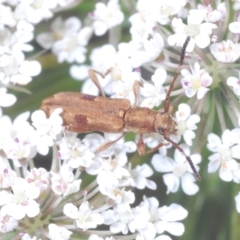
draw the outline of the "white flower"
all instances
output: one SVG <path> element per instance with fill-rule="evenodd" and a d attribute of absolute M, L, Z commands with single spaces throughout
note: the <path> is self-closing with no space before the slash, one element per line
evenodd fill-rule
<path fill-rule="evenodd" d="M 37 150 L 40 154 L 45 155 L 49 152 L 49 147 L 53 145 L 53 140 L 57 140 L 62 130 L 62 125 L 63 121 L 60 115 L 62 113 L 62 109 L 57 108 L 53 111 L 49 118 L 48 119 L 44 111 L 40 110 L 33 112 L 32 116 L 31 117 L 33 126 L 36 128 L 36 135 L 37 133 L 36 140 Z"/>
<path fill-rule="evenodd" d="M 238 12 L 237 18 L 237 22 L 233 22 L 229 24 L 229 30 L 234 33 L 237 34 L 239 34 L 240 32 L 240 17 Z"/>
<path fill-rule="evenodd" d="M 5 149 L 5 153 L 6 153 L 8 158 L 13 160 L 15 165 L 16 166 L 20 167 L 21 166 L 27 166 L 29 158 L 30 159 L 31 159 L 36 156 L 36 149 L 35 145 L 31 143 L 28 139 L 17 137 L 12 140 L 12 141 L 8 143 L 8 145 Z"/>
<path fill-rule="evenodd" d="M 29 44 L 29 42 L 33 40 L 34 36 L 34 26 L 30 23 L 24 20 L 19 20 L 16 26 L 16 32 L 15 30 L 12 34 L 11 40 L 10 51 L 16 52 L 20 52 L 24 51 L 28 52 L 33 50 L 34 49 L 32 45 Z M 35 69 L 30 69 L 33 70 Z"/>
<path fill-rule="evenodd" d="M 145 63 L 152 61 L 158 58 L 160 55 L 164 46 L 163 38 L 162 37 L 159 33 L 155 33 L 153 29 L 152 33 L 147 36 L 147 37 L 143 38 L 141 42 L 138 41 L 140 40 L 133 40 L 128 43 L 120 43 L 118 46 L 119 50 L 118 54 L 122 56 L 125 56 L 125 58 L 128 63 L 128 65 L 134 68 L 138 68 L 139 67 Z"/>
<path fill-rule="evenodd" d="M 115 86 L 114 93 L 111 97 L 114 98 L 121 98 L 128 99 L 131 103 L 133 106 L 135 102 L 135 96 L 133 90 L 133 88 L 135 81 L 140 81 L 140 77 L 138 72 L 127 72 L 129 73 L 124 73 L 122 76 L 122 81 L 118 81 Z"/>
<path fill-rule="evenodd" d="M 72 232 L 68 230 L 64 227 L 60 227 L 55 224 L 49 224 L 48 226 L 49 232 L 49 236 L 50 240 L 66 240 L 70 239 L 70 237 L 72 233 Z"/>
<path fill-rule="evenodd" d="M 49 187 L 49 172 L 43 168 L 32 168 L 34 169 L 30 169 L 30 171 L 28 171 L 26 178 L 27 182 L 33 184 L 40 189 L 41 193 Z"/>
<path fill-rule="evenodd" d="M 112 210 L 108 210 L 102 213 L 102 215 L 104 219 L 104 224 L 109 225 L 110 225 L 110 231 L 114 233 L 117 233 L 122 232 L 122 234 L 127 234 L 129 229 L 132 233 L 135 232 L 137 228 L 138 229 L 140 228 L 144 228 L 146 224 L 149 219 L 149 214 L 146 208 L 137 206 L 138 207 L 131 209 L 129 206 L 125 208 L 121 208 L 116 207 Z"/>
<path fill-rule="evenodd" d="M 191 109 L 189 105 L 183 103 L 178 106 L 178 111 L 176 111 L 176 118 L 177 127 L 176 125 L 177 133 L 178 135 L 182 135 L 184 139 L 185 142 L 190 146 L 192 146 L 192 139 L 196 138 L 195 137 L 195 133 L 192 131 L 197 129 L 196 122 L 197 124 L 200 120 L 200 119 L 199 115 L 195 114 L 192 114 L 191 116 Z"/>
<path fill-rule="evenodd" d="M 7 154 L 12 150 L 15 145 L 15 147 L 16 153 L 18 150 L 15 144 L 20 141 L 24 149 L 24 142 L 28 143 L 29 145 L 28 146 L 34 147 L 34 144 L 31 139 L 31 136 L 34 131 L 34 130 L 27 121 L 27 120 L 29 116 L 29 112 L 25 112 L 16 117 L 16 118 L 12 123 L 11 119 L 7 116 L 2 116 L 0 119 L 0 133 L 1 131 L 0 138 L 0 149 L 6 154 Z"/>
<path fill-rule="evenodd" d="M 52 186 L 52 190 L 53 190 L 55 194 L 64 196 L 65 197 L 73 193 L 75 193 L 79 191 L 81 182 L 82 181 L 81 179 L 75 180 L 74 179 L 74 175 L 71 168 L 66 164 L 64 165 L 62 165 L 58 174 L 51 172 L 52 177 L 51 178 Z"/>
<path fill-rule="evenodd" d="M 60 143 L 59 144 L 59 157 L 64 160 L 68 162 L 66 163 L 72 168 L 76 168 L 83 167 L 88 168 L 92 163 L 93 159 L 95 156 L 95 154 L 89 150 L 88 145 L 86 142 L 81 142 L 80 140 L 75 133 L 68 133 L 66 137 L 62 139 Z"/>
<path fill-rule="evenodd" d="M 84 62 L 86 58 L 85 53 L 86 55 L 86 48 L 82 45 L 80 44 L 81 38 L 77 34 L 73 34 L 68 36 L 67 37 L 66 35 L 64 39 L 57 41 L 54 45 L 52 50 L 55 55 L 57 55 L 58 61 L 60 63 L 66 61 L 70 63 L 74 62 L 75 61 L 79 63 L 83 63 Z"/>
<path fill-rule="evenodd" d="M 147 179 L 147 177 L 149 177 L 153 175 L 153 170 L 146 164 L 144 164 L 140 166 L 139 165 L 134 169 L 131 170 L 130 173 L 132 180 L 130 184 L 130 185 L 139 189 L 143 189 L 146 187 L 150 188 L 148 189 L 156 190 L 157 188 L 157 187 L 156 183 L 151 180 Z"/>
<path fill-rule="evenodd" d="M 234 176 L 233 177 L 233 172 L 237 170 L 238 168 L 238 164 L 236 160 L 234 158 L 240 159 L 240 147 L 239 145 L 235 145 L 234 141 L 236 135 L 237 135 L 239 139 L 240 133 L 239 129 L 236 129 L 231 131 L 229 130 L 225 130 L 222 135 L 222 136 L 221 140 L 216 134 L 210 133 L 208 136 L 208 142 L 207 147 L 210 151 L 214 152 L 213 154 L 209 156 L 208 172 L 210 172 L 210 173 L 214 172 L 220 167 L 219 175 L 222 180 L 227 181 L 232 181 Z"/>
<path fill-rule="evenodd" d="M 74 17 L 69 18 L 64 21 L 59 17 L 54 20 L 51 25 L 51 31 L 49 32 L 42 33 L 37 36 L 37 41 L 43 48 L 48 49 L 52 48 L 52 52 L 56 55 L 60 63 L 64 61 L 71 62 L 76 61 L 80 63 L 85 62 L 85 56 L 86 50 L 85 46 L 88 42 L 91 35 L 91 31 L 90 27 L 85 27 L 81 29 L 81 22 L 78 18 Z"/>
<path fill-rule="evenodd" d="M 179 222 L 178 221 L 182 220 L 187 217 L 188 213 L 183 207 L 177 204 L 171 204 L 168 208 L 167 206 L 159 207 L 159 203 L 157 199 L 153 197 L 151 198 L 146 198 L 144 195 L 144 201 L 140 203 L 141 208 L 142 207 L 146 207 L 149 211 L 150 217 L 149 221 L 145 228 L 141 228 L 138 230 L 143 238 L 142 239 L 150 240 L 155 238 L 156 233 L 159 234 L 164 233 L 162 232 L 167 231 L 171 234 L 176 236 L 180 236 L 184 233 L 185 229 L 183 224 Z"/>
<path fill-rule="evenodd" d="M 181 183 L 182 188 L 184 192 L 188 195 L 193 195 L 197 193 L 199 189 L 199 187 L 195 184 L 196 180 L 192 173 L 192 169 L 190 168 L 189 164 L 186 160 L 186 159 L 179 150 L 175 150 L 174 157 L 175 161 L 172 159 L 168 157 L 164 157 L 158 154 L 155 154 L 152 159 L 152 163 L 155 169 L 160 172 L 171 172 L 163 175 L 163 180 L 165 184 L 167 187 L 167 195 L 171 192 L 177 192 Z M 190 157 L 194 165 L 198 172 L 198 167 L 196 164 L 200 163 L 201 159 L 201 155 L 199 154 L 194 154 L 190 156 Z M 180 145 L 180 146 L 187 155 L 189 156 L 190 151 L 188 146 L 184 144 Z"/>
<path fill-rule="evenodd" d="M 0 58 L 0 62 L 5 61 L 5 62 L 4 66 L 0 66 L 1 73 L 0 74 L 0 81 L 5 84 L 11 83 L 16 84 L 25 85 L 29 83 L 32 79 L 32 77 L 38 75 L 41 71 L 41 65 L 36 61 L 24 61 L 23 57 L 21 53 L 16 54 L 16 52 L 15 51 L 14 55 L 2 55 Z M 6 61 L 6 57 L 7 59 L 7 64 Z"/>
<path fill-rule="evenodd" d="M 140 43 L 155 31 L 156 25 L 157 25 L 155 21 L 151 18 L 144 18 L 142 14 L 140 13 L 134 13 L 129 19 L 129 20 L 131 23 L 130 34 L 131 32 L 132 40 L 133 40 Z M 140 2 L 139 0 L 138 3 Z"/>
<path fill-rule="evenodd" d="M 217 9 L 213 9 L 211 5 L 204 5 L 200 4 L 198 5 L 198 9 L 204 13 L 204 15 L 205 21 L 214 23 L 217 22 L 224 20 L 224 18 L 226 14 L 226 6 L 225 2 L 218 4 Z"/>
<path fill-rule="evenodd" d="M 152 78 L 153 84 L 147 83 L 149 82 L 144 82 L 143 86 L 141 89 L 141 94 L 145 97 L 140 106 L 143 107 L 154 108 L 152 107 L 159 106 L 164 99 L 165 101 L 166 95 L 166 93 L 162 84 L 165 82 L 167 75 L 166 71 L 164 69 L 160 68 L 158 68 L 157 70 L 156 68 L 154 75 L 152 75 Z"/>
<path fill-rule="evenodd" d="M 18 2 L 20 2 L 16 7 L 14 14 L 15 18 L 24 18 L 28 21 L 35 24 L 38 23 L 44 19 L 52 18 L 53 14 L 50 10 L 54 8 L 57 6 L 57 0 L 45 1 L 47 0 L 21 0 Z"/>
<path fill-rule="evenodd" d="M 240 80 L 238 78 L 234 77 L 228 77 L 227 82 L 227 84 L 233 88 L 233 92 L 238 96 L 240 96 Z M 240 76 L 240 71 L 239 73 L 239 78 Z"/>
<path fill-rule="evenodd" d="M 0 204 L 3 205 L 4 211 L 6 210 L 8 215 L 13 217 L 14 219 L 18 220 L 23 219 L 26 215 L 29 217 L 34 217 L 38 215 L 40 211 L 39 205 L 34 199 L 38 198 L 40 191 L 38 188 L 33 185 L 29 184 L 25 179 L 19 178 L 15 178 L 12 187 L 13 194 L 8 193 L 10 194 L 6 198 L 6 193 L 3 192 L 5 191 L 0 192 L 0 200 L 4 197 L 6 201 L 5 204 Z"/>
<path fill-rule="evenodd" d="M 135 200 L 135 195 L 131 190 L 127 191 L 123 188 L 120 188 L 119 186 L 119 182 L 112 172 L 106 171 L 105 174 L 98 175 L 97 180 L 97 181 L 99 185 L 99 189 L 102 194 L 107 196 L 107 197 L 110 201 L 112 204 L 117 205 L 121 207 L 128 207 L 128 205 L 133 203 Z"/>
<path fill-rule="evenodd" d="M 240 32 L 240 22 L 233 22 L 229 24 L 229 30 L 234 33 L 237 34 L 239 34 Z"/>
<path fill-rule="evenodd" d="M 12 186 L 13 182 L 14 182 L 14 178 L 18 177 L 17 176 L 16 172 L 11 169 L 10 166 L 8 166 L 4 163 L 2 159 L 1 158 L 0 165 L 0 188 L 3 189 L 5 188 L 6 189 Z"/>
<path fill-rule="evenodd" d="M 98 175 L 98 179 L 99 177 L 100 179 L 102 174 L 104 176 L 108 171 L 112 172 L 117 179 L 122 179 L 120 178 L 126 177 L 130 175 L 128 170 L 125 168 L 124 167 L 126 164 L 128 160 L 126 154 L 123 152 L 122 152 L 117 155 L 104 159 L 102 159 L 101 164 L 101 171 Z"/>
<path fill-rule="evenodd" d="M 228 63 L 234 62 L 239 58 L 240 54 L 240 44 L 238 43 L 234 43 L 230 40 L 228 39 L 227 41 L 223 41 L 220 43 L 216 43 L 211 45 L 210 48 L 211 52 L 217 61 L 218 60 L 219 62 Z"/>
<path fill-rule="evenodd" d="M 83 229 L 81 230 L 85 231 L 90 228 L 96 228 L 98 224 L 99 225 L 103 223 L 103 217 L 98 213 L 94 213 L 91 209 L 89 202 L 83 202 L 78 209 L 71 203 L 66 204 L 63 209 L 63 213 L 70 218 L 74 219 L 77 227 Z"/>
<path fill-rule="evenodd" d="M 0 4 L 0 30 L 4 29 L 4 25 L 6 25 L 10 27 L 14 27 L 16 23 L 16 22 L 13 16 L 13 13 L 10 7 L 8 6 L 6 6 L 2 4 Z"/>
<path fill-rule="evenodd" d="M 37 42 L 44 48 L 47 49 L 51 49 L 55 42 L 56 42 L 63 39 L 65 36 L 66 35 L 71 34 L 71 32 L 75 32 L 80 29 L 81 23 L 81 22 L 78 18 L 74 17 L 71 17 L 63 21 L 61 17 L 58 17 L 52 21 L 49 32 L 40 33 L 36 38 Z"/>
<path fill-rule="evenodd" d="M 213 28 L 214 29 L 218 27 L 214 24 L 210 23 L 202 23 L 204 17 L 202 13 L 197 10 L 193 11 L 193 10 L 189 13 L 187 23 L 188 21 L 188 25 L 185 25 L 180 18 L 174 18 L 172 21 L 172 26 L 176 33 L 168 37 L 168 42 L 170 46 L 174 46 L 175 45 L 180 46 L 182 47 L 187 37 L 190 36 L 190 41 L 186 49 L 187 52 L 191 52 L 194 50 L 195 44 L 200 48 L 206 48 L 210 43 L 210 37 L 209 37 L 212 32 Z"/>
<path fill-rule="evenodd" d="M 143 16 L 145 20 L 152 19 L 155 21 L 157 21 L 161 24 L 168 24 L 171 18 L 171 16 L 178 14 L 182 9 L 186 3 L 186 1 L 184 0 L 175 1 L 173 0 L 166 1 L 162 0 L 158 1 L 152 0 L 139 0 L 137 4 L 137 9 L 140 13 L 143 19 Z"/>
<path fill-rule="evenodd" d="M 99 36 L 104 34 L 109 29 L 117 25 L 121 24 L 124 18 L 124 16 L 120 9 L 119 5 L 118 0 L 109 0 L 108 4 L 106 6 L 104 3 L 100 3 L 100 2 L 95 5 L 95 9 L 96 8 L 92 14 L 92 16 L 95 20 L 93 24 L 95 34 Z"/>
<path fill-rule="evenodd" d="M 181 73 L 184 78 L 181 79 L 182 87 L 184 88 L 185 92 L 185 93 L 189 98 L 194 96 L 197 92 L 197 98 L 201 100 L 209 89 L 208 87 L 212 84 L 212 78 L 209 74 L 205 69 L 200 69 L 200 67 L 199 63 L 196 62 L 194 65 L 194 68 L 191 68 L 191 73 L 190 71 L 185 69 L 181 70 Z"/>
<path fill-rule="evenodd" d="M 0 232 L 5 233 L 13 231 L 18 225 L 18 221 L 12 217 L 8 215 L 8 213 L 5 208 L 1 208 L 0 211 Z"/>

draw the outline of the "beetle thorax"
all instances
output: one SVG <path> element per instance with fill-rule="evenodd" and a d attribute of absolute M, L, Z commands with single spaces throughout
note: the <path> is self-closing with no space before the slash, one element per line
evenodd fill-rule
<path fill-rule="evenodd" d="M 165 130 L 170 134 L 176 134 L 176 123 L 168 112 L 164 113 L 163 112 L 159 112 L 156 116 L 155 121 L 154 128 L 155 126 L 155 131 L 161 133 L 162 135 L 163 130 Z"/>

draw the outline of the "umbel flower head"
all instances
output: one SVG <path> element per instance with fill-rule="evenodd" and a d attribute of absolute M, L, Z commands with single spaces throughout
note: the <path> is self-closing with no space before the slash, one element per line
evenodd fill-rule
<path fill-rule="evenodd" d="M 239 224 L 228 224 L 234 219 L 239 219 L 240 207 L 240 127 L 240 91 L 239 68 L 240 46 L 239 39 L 240 25 L 239 8 L 239 2 L 222 1 L 150 0 L 127 1 L 121 0 L 92 1 L 69 0 L 3 0 L 0 4 L 0 194 L 0 239 L 38 240 L 43 239 L 57 240 L 80 239 L 98 240 L 103 239 L 172 240 L 184 234 L 183 239 L 219 239 L 231 232 L 234 239 L 239 237 L 235 228 Z M 71 93 L 66 93 L 56 107 L 43 103 L 43 110 L 39 110 L 40 101 L 54 92 L 71 90 L 69 77 L 65 78 L 66 65 L 72 78 L 81 81 L 76 84 L 85 95 L 77 94 L 77 99 L 70 101 Z M 168 116 L 172 125 L 163 121 L 158 128 L 150 128 L 149 124 L 138 125 L 146 119 L 151 119 L 154 126 L 156 120 L 150 116 L 157 113 L 161 117 Z M 206 223 L 219 212 L 224 214 L 217 221 L 221 230 L 209 233 Z M 128 111 L 137 109 L 141 113 L 147 109 L 149 115 L 131 116 L 131 124 L 125 122 Z M 198 171 L 203 178 L 202 184 L 198 182 L 195 176 Z M 136 151 L 142 154 L 153 153 L 142 159 Z M 106 104 L 94 106 L 101 98 Z M 110 98 L 114 98 L 116 104 L 111 105 Z M 230 212 L 234 198 L 236 206 Z M 95 133 L 100 125 L 105 127 Z M 139 128 L 147 129 L 143 134 Z M 128 109 L 124 108 L 123 103 L 127 103 Z M 97 98 L 99 94 L 108 97 Z M 120 123 L 118 131 L 114 127 Z M 81 99 L 87 100 L 81 105 Z M 76 109 L 81 112 L 74 115 Z M 128 129 L 134 133 L 125 133 Z M 42 164 L 46 159 L 48 164 Z"/>

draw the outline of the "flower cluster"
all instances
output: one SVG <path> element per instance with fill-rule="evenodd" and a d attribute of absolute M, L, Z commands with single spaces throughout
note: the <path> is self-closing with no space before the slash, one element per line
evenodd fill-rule
<path fill-rule="evenodd" d="M 0 170 L 0 237 L 24 240 L 48 239 L 55 240 L 82 239 L 97 240 L 104 239 L 171 240 L 171 236 L 177 237 L 184 234 L 185 228 L 182 222 L 188 215 L 188 210 L 176 203 L 160 206 L 163 201 L 159 196 L 149 197 L 146 189 L 153 191 L 162 188 L 168 196 L 180 191 L 189 197 L 201 192 L 195 177 L 196 172 L 205 171 L 203 157 L 210 152 L 207 172 L 212 173 L 219 169 L 219 177 L 224 181 L 240 184 L 240 74 L 239 69 L 240 45 L 239 41 L 240 27 L 240 15 L 230 17 L 230 8 L 239 9 L 239 3 L 230 4 L 224 1 L 204 1 L 200 4 L 185 0 L 178 1 L 170 0 L 138 0 L 134 5 L 131 1 L 111 0 L 89 4 L 79 0 L 2 0 L 0 5 Z M 124 132 L 116 133 L 93 133 L 80 134 L 68 131 L 72 124 L 66 124 L 65 109 L 60 104 L 53 111 L 39 110 L 19 114 L 14 121 L 4 112 L 6 108 L 18 103 L 16 95 L 18 91 L 29 93 L 26 87 L 37 76 L 44 76 L 40 62 L 45 53 L 56 57 L 56 63 L 70 65 L 69 72 L 72 78 L 82 81 L 81 93 L 95 95 L 106 95 L 110 98 L 119 99 L 126 99 L 132 108 L 146 109 L 161 116 L 168 115 L 174 125 L 174 129 L 170 131 L 170 125 L 165 128 L 165 122 L 157 129 L 146 126 L 146 132 L 139 135 L 127 137 Z M 135 151 L 142 153 L 142 144 L 146 152 L 154 149 L 159 152 L 151 154 L 151 161 L 145 162 L 136 161 Z M 52 154 L 52 159 L 47 167 L 38 167 L 35 160 L 42 157 L 49 159 Z M 80 19 L 76 14 L 60 14 L 64 11 L 75 12 L 83 8 L 87 4 L 87 10 Z M 159 187 L 154 180 L 154 170 L 162 174 L 163 186 Z M 108 36 L 109 42 L 101 46 L 96 46 L 95 39 L 104 39 Z M 235 198 L 237 212 L 240 212 L 240 191 Z M 29 96 L 29 102 L 34 101 L 35 92 Z M 128 32 L 128 39 L 121 35 L 124 32 Z M 141 199 L 135 192 L 141 192 Z M 87 121 L 79 121 L 83 126 Z M 37 52 L 40 47 L 44 50 Z"/>

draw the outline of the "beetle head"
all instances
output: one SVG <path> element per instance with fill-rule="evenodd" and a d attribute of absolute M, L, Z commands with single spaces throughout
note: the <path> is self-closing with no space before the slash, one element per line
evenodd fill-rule
<path fill-rule="evenodd" d="M 159 132 L 162 136 L 164 131 L 168 133 L 168 135 L 173 134 L 175 135 L 177 130 L 176 129 L 176 123 L 173 119 L 170 113 L 168 112 L 158 112 L 158 114 L 156 116 L 154 127 L 156 132 Z"/>

